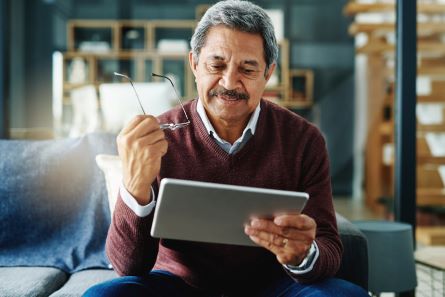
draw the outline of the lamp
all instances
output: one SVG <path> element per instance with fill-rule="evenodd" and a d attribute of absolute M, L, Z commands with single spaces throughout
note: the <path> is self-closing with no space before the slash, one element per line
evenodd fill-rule
<path fill-rule="evenodd" d="M 368 244 L 368 259 L 369 263 L 368 267 L 369 271 L 368 287 L 370 292 L 378 295 L 383 292 L 405 292 L 413 290 L 417 285 L 413 246 L 412 229 L 411 225 L 403 223 L 384 221 L 357 221 L 353 223 L 364 233 L 367 238 Z"/>

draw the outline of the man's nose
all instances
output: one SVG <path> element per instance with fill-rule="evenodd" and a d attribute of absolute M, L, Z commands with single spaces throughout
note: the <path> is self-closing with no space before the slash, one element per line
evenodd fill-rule
<path fill-rule="evenodd" d="M 241 84 L 240 79 L 240 75 L 236 67 L 229 67 L 224 71 L 220 80 L 219 83 L 223 87 L 228 90 L 233 90 L 239 88 Z"/>

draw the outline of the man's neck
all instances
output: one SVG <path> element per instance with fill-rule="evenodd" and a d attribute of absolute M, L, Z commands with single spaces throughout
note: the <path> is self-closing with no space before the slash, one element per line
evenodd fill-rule
<path fill-rule="evenodd" d="M 203 122 L 206 129 L 209 134 L 212 134 L 212 131 L 217 140 L 223 142 L 227 142 L 233 145 L 237 141 L 243 137 L 245 137 L 245 133 L 249 130 L 251 135 L 255 134 L 255 132 L 261 108 L 259 103 L 254 111 L 245 118 L 238 123 L 223 121 L 217 118 L 210 119 L 201 101 L 197 100 L 196 110 L 200 117 Z"/>
<path fill-rule="evenodd" d="M 235 123 L 213 118 L 207 114 L 208 117 L 216 132 L 219 136 L 221 138 L 232 144 L 238 139 L 242 136 L 243 132 L 246 127 L 251 115 L 251 113 L 245 120 L 241 121 Z"/>

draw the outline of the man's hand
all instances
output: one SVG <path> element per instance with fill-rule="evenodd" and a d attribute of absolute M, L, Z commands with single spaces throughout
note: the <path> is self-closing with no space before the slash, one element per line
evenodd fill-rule
<path fill-rule="evenodd" d="M 282 264 L 297 266 L 301 263 L 308 253 L 312 243 L 316 235 L 316 222 L 308 216 L 303 214 L 285 214 L 277 216 L 273 219 L 269 219 L 253 218 L 250 222 L 250 224 L 245 226 L 245 233 L 257 244 L 269 250 L 276 255 L 278 261 Z"/>
<path fill-rule="evenodd" d="M 162 156 L 167 152 L 168 144 L 156 118 L 152 116 L 139 115 L 130 121 L 122 130 L 117 137 L 117 145 L 119 154 L 123 167 L 123 182 L 126 189 L 137 201 L 141 205 L 145 205 L 149 203 L 151 198 L 150 189 L 151 185 L 160 171 L 161 161 Z"/>

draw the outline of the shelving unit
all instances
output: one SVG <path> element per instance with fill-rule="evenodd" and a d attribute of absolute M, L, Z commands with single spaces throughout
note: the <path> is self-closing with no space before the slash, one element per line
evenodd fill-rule
<path fill-rule="evenodd" d="M 62 53 L 61 64 L 61 86 L 56 97 L 60 97 L 63 105 L 55 121 L 55 126 L 60 127 L 63 122 L 63 111 L 71 106 L 71 92 L 78 88 L 90 85 L 94 86 L 99 95 L 99 86 L 104 83 L 120 83 L 121 79 L 113 75 L 115 71 L 129 76 L 136 82 L 151 82 L 160 80 L 151 76 L 152 72 L 162 74 L 171 74 L 177 79 L 176 86 L 184 100 L 195 98 L 197 94 L 193 74 L 189 66 L 188 56 L 189 48 L 189 42 L 198 20 L 70 20 L 67 24 L 67 51 Z M 289 43 L 286 38 L 279 42 L 279 56 L 273 80 L 266 87 L 264 98 L 269 99 L 287 108 L 309 108 L 312 104 L 313 72 L 309 70 L 289 70 Z M 298 98 L 293 96 L 295 83 L 299 79 L 305 79 L 304 90 Z M 201 14 L 205 11 L 206 6 L 199 6 L 196 12 Z"/>
<path fill-rule="evenodd" d="M 356 49 L 356 55 L 365 55 L 367 59 L 368 93 L 368 130 L 365 161 L 366 165 L 365 183 L 366 201 L 369 206 L 379 212 L 383 211 L 383 205 L 378 201 L 383 197 L 393 197 L 394 183 L 393 179 L 394 167 L 393 155 L 394 147 L 394 76 L 395 54 L 394 35 L 395 24 L 386 20 L 395 18 L 394 4 L 382 3 L 362 3 L 351 1 L 344 7 L 344 13 L 348 16 L 357 17 L 349 29 L 350 34 L 366 42 L 361 42 Z M 445 4 L 437 3 L 425 3 L 418 1 L 418 13 L 422 15 L 417 26 L 418 41 L 417 45 L 418 55 L 418 87 L 422 78 L 428 89 L 426 93 L 418 90 L 418 105 L 434 103 L 437 107 L 442 109 L 442 122 L 434 125 L 421 124 L 418 114 L 417 133 L 417 207 L 445 207 L 445 185 L 439 174 L 438 168 L 445 165 L 445 155 L 438 155 L 433 153 L 425 138 L 427 133 L 445 133 L 445 24 L 442 20 L 445 16 Z M 364 22 L 358 15 L 363 16 L 367 13 L 380 14 L 390 14 L 382 17 L 383 22 Z"/>
<path fill-rule="evenodd" d="M 188 65 L 188 51 L 163 51 L 158 48 L 159 38 L 160 31 L 167 30 L 176 33 L 180 31 L 188 31 L 188 35 L 183 35 L 188 47 L 188 41 L 191 37 L 196 24 L 196 20 L 154 20 L 150 21 L 132 20 L 115 21 L 105 20 L 70 20 L 68 24 L 67 32 L 68 40 L 68 51 L 63 54 L 63 80 L 64 102 L 68 103 L 69 99 L 68 92 L 72 89 L 87 84 L 98 85 L 105 82 L 119 82 L 112 74 L 115 70 L 131 76 L 135 82 L 147 82 L 152 80 L 150 72 L 167 73 L 169 64 L 176 63 L 172 68 L 181 68 L 182 73 L 173 73 L 179 77 L 185 77 L 180 89 L 184 97 L 189 99 L 196 96 L 193 75 Z M 273 94 L 276 101 L 285 106 L 290 104 L 289 95 L 290 91 L 289 78 L 289 45 L 287 40 L 282 40 L 280 44 L 280 57 L 277 74 L 279 78 L 277 84 L 269 87 L 267 91 L 269 95 Z M 82 59 L 87 73 L 84 81 L 72 83 L 70 77 L 71 62 Z M 128 32 L 133 29 L 133 34 L 138 42 L 134 48 L 125 45 L 124 32 Z M 114 62 L 115 66 L 109 65 L 109 72 L 103 64 L 107 62 Z M 82 40 L 82 38 L 89 38 L 89 40 Z"/>
<path fill-rule="evenodd" d="M 305 108 L 310 108 L 313 104 L 314 77 L 314 71 L 310 69 L 291 69 L 290 72 L 290 85 L 289 98 L 286 104 L 287 107 L 292 109 Z"/>
<path fill-rule="evenodd" d="M 193 84 L 193 75 L 188 65 L 188 41 L 191 37 L 196 24 L 195 20 L 122 20 L 118 21 L 112 20 L 70 20 L 67 27 L 68 45 L 68 51 L 63 53 L 64 93 L 64 101 L 68 103 L 69 99 L 68 92 L 73 88 L 88 84 L 93 84 L 97 86 L 102 83 L 119 82 L 113 75 L 114 71 L 129 75 L 135 82 L 152 82 L 151 72 L 162 73 L 171 73 L 181 79 L 181 84 L 178 88 L 183 96 L 190 99 L 196 96 L 196 91 Z M 77 59 L 82 59 L 88 70 L 88 75 L 83 82 L 71 84 L 70 73 L 71 62 Z M 170 30 L 175 33 L 180 32 L 181 35 L 173 35 L 166 32 L 168 39 L 182 39 L 181 47 L 176 50 L 158 48 L 160 31 Z"/>

